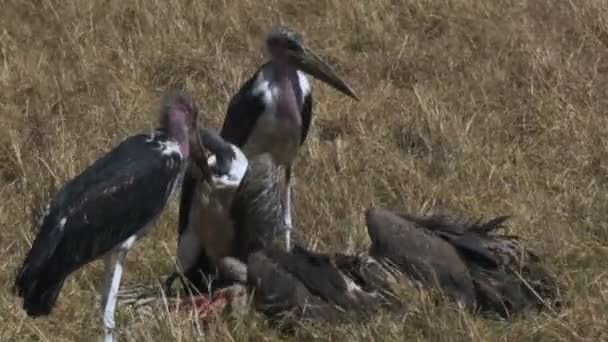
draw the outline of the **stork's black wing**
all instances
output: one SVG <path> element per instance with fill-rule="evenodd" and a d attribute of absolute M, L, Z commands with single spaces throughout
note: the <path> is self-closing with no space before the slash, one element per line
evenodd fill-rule
<path fill-rule="evenodd" d="M 301 145 L 305 142 L 309 131 L 312 119 L 313 101 L 312 94 L 312 90 L 307 94 L 305 95 L 302 110 L 301 112 L 302 116 L 302 128 Z"/>
<path fill-rule="evenodd" d="M 39 231 L 17 277 L 16 286 L 20 295 L 24 297 L 24 305 L 30 314 L 48 314 L 64 279 L 72 272 L 87 263 L 104 254 L 134 234 L 160 214 L 172 190 L 181 165 L 181 157 L 174 151 L 161 154 L 159 142 L 167 139 L 158 136 L 152 141 L 148 135 L 136 135 L 125 140 L 111 152 L 93 164 L 77 177 L 67 183 L 53 199 Z M 54 298 L 45 299 L 47 288 L 55 288 Z"/>
<path fill-rule="evenodd" d="M 237 93 L 230 101 L 228 107 L 227 112 L 220 134 L 223 139 L 239 147 L 243 146 L 254 128 L 258 118 L 262 115 L 265 110 L 265 105 L 261 94 L 254 92 L 255 82 L 260 72 L 263 72 L 264 64 L 256 73 L 243 84 Z"/>

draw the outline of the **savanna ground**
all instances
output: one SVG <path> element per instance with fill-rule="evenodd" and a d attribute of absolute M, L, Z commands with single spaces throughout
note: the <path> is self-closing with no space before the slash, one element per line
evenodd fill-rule
<path fill-rule="evenodd" d="M 103 263 L 96 261 L 68 279 L 50 318 L 27 319 L 11 289 L 16 271 L 32 241 L 37 211 L 58 187 L 128 135 L 154 127 L 161 92 L 170 87 L 185 87 L 195 95 L 203 111 L 201 123 L 219 129 L 230 96 L 263 60 L 263 36 L 272 25 L 284 23 L 300 31 L 308 43 L 333 64 L 363 98 L 358 103 L 315 81 L 315 115 L 310 137 L 296 166 L 295 216 L 298 235 L 308 246 L 323 251 L 364 251 L 368 245 L 362 211 L 371 204 L 420 211 L 439 206 L 474 216 L 512 215 L 511 231 L 524 237 L 564 284 L 564 304 L 559 314 L 532 313 L 508 322 L 483 319 L 463 312 L 450 303 L 436 304 L 423 292 L 410 294 L 411 311 L 399 318 L 372 317 L 363 325 L 301 327 L 293 337 L 302 340 L 477 340 L 608 340 L 608 166 L 608 115 L 608 2 L 601 0 L 419 1 L 401 0 L 343 1 L 270 1 L 4 0 L 0 12 L 0 213 L 0 340 L 89 341 L 100 337 L 98 290 Z M 151 234 L 133 249 L 128 259 L 123 284 L 150 283 L 171 270 L 175 252 L 177 202 L 173 201 Z M 122 308 L 117 323 L 123 338 L 140 341 L 189 340 L 201 338 L 190 317 L 161 311 L 155 318 L 140 318 Z M 260 315 L 252 313 L 245 317 L 211 323 L 203 338 L 215 340 L 276 340 L 288 337 L 277 334 Z"/>

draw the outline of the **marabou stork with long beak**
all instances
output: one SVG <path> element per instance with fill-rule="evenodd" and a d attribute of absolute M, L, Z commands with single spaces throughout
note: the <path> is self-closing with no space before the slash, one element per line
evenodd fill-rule
<path fill-rule="evenodd" d="M 18 295 L 23 298 L 23 307 L 29 316 L 36 317 L 50 314 L 66 279 L 70 274 L 99 257 L 104 257 L 105 273 L 102 291 L 102 313 L 106 341 L 114 341 L 114 312 L 126 255 L 137 239 L 144 235 L 162 211 L 175 188 L 176 182 L 188 160 L 192 159 L 198 166 L 202 180 L 210 179 L 205 150 L 201 143 L 197 126 L 197 106 L 189 95 L 182 93 L 175 93 L 165 97 L 161 111 L 160 127 L 149 134 L 140 134 L 129 137 L 111 151 L 91 165 L 75 178 L 66 183 L 51 201 L 41 221 L 41 226 L 17 276 L 15 284 Z M 114 254 L 118 255 L 116 262 L 112 262 Z"/>
<path fill-rule="evenodd" d="M 209 129 L 201 129 L 201 136 L 204 146 L 209 153 L 209 165 L 212 175 L 212 182 L 199 180 L 197 165 L 190 165 L 184 176 L 179 216 L 176 270 L 165 281 L 165 292 L 170 292 L 172 283 L 179 277 L 185 289 L 193 289 L 198 292 L 211 290 L 236 281 L 245 281 L 246 273 L 235 278 L 233 268 L 236 260 L 246 264 L 247 256 L 253 251 L 259 249 L 272 242 L 283 225 L 281 191 L 278 181 L 277 168 L 270 154 L 264 153 L 248 159 L 238 147 L 225 141 L 216 133 Z"/>
<path fill-rule="evenodd" d="M 182 274 L 197 288 L 209 287 L 211 282 L 209 278 L 217 275 L 217 263 L 223 257 L 232 255 L 235 232 L 230 212 L 234 196 L 248 168 L 249 164 L 247 159 L 240 149 L 226 142 L 214 131 L 205 128 L 200 131 L 202 142 L 209 154 L 209 165 L 212 175 L 211 181 L 200 181 L 200 170 L 197 165 L 189 165 L 183 177 L 178 226 L 178 239 L 176 269 L 165 281 L 165 289 L 168 293 L 173 282 L 178 276 L 183 281 Z"/>
<path fill-rule="evenodd" d="M 324 62 L 304 44 L 300 35 L 287 27 L 277 27 L 270 32 L 266 39 L 266 43 L 271 60 L 260 67 L 253 76 L 246 81 L 229 103 L 226 116 L 220 134 L 222 138 L 242 149 L 248 158 L 263 153 L 270 153 L 277 165 L 285 168 L 284 201 L 285 238 L 287 250 L 290 250 L 291 232 L 293 228 L 291 202 L 291 169 L 300 147 L 305 141 L 310 127 L 312 116 L 312 98 L 311 85 L 304 73 L 306 73 L 328 84 L 339 91 L 357 100 L 359 99 L 348 84 L 339 78 L 329 65 Z"/>

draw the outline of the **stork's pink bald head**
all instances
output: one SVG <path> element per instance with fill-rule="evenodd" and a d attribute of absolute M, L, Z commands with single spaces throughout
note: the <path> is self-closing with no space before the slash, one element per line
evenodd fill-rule
<path fill-rule="evenodd" d="M 198 114 L 198 109 L 192 98 L 184 93 L 178 92 L 167 95 L 163 102 L 163 107 L 161 111 L 161 128 L 166 132 L 169 137 L 177 142 L 184 158 L 188 158 L 190 151 L 190 135 L 195 133 L 196 129 L 196 122 Z"/>
<path fill-rule="evenodd" d="M 175 92 L 165 95 L 161 112 L 161 129 L 173 140 L 177 142 L 181 153 L 184 159 L 190 158 L 199 168 L 204 178 L 210 180 L 210 173 L 207 161 L 207 155 L 206 150 L 201 140 L 197 121 L 198 115 L 198 107 L 190 95 L 182 92 Z"/>

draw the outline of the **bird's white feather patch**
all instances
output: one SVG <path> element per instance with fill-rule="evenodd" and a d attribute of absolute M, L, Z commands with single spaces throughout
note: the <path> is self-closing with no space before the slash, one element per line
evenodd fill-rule
<path fill-rule="evenodd" d="M 267 64 L 258 74 L 253 86 L 253 93 L 261 98 L 264 104 L 264 108 L 262 113 L 260 113 L 255 125 L 252 130 L 248 140 L 241 148 L 245 154 L 251 156 L 266 152 L 270 153 L 279 165 L 291 165 L 300 146 L 301 129 L 288 120 L 284 120 L 282 116 L 277 113 L 281 89 L 279 84 L 274 77 L 274 69 L 272 64 Z M 300 71 L 296 71 L 296 78 L 290 79 L 294 82 L 297 82 L 301 92 L 297 92 L 299 105 L 302 106 L 304 102 L 304 97 L 308 95 L 311 90 L 311 86 L 305 74 Z"/>
<path fill-rule="evenodd" d="M 311 90 L 311 86 L 309 81 L 305 74 L 302 72 L 298 70 L 297 72 L 299 84 L 301 91 L 302 94 L 301 103 L 303 103 L 305 97 L 310 94 Z"/>
<path fill-rule="evenodd" d="M 274 84 L 273 74 L 274 72 L 271 65 L 269 65 L 259 73 L 254 84 L 253 93 L 255 95 L 261 95 L 266 108 L 266 112 L 274 113 L 276 106 L 277 101 L 278 103 L 279 89 L 275 82 Z M 301 91 L 300 98 L 298 99 L 299 103 L 303 103 L 305 97 L 309 95 L 311 91 L 311 85 L 305 73 L 299 70 L 296 70 L 298 81 L 298 85 Z"/>
<path fill-rule="evenodd" d="M 244 175 L 248 167 L 248 160 L 244 153 L 237 147 L 231 144 L 231 147 L 234 152 L 236 157 L 233 161 L 230 173 L 234 178 L 238 178 L 240 182 Z"/>
<path fill-rule="evenodd" d="M 59 230 L 62 231 L 63 231 L 64 228 L 66 223 L 67 223 L 67 220 L 64 216 L 59 222 Z"/>
<path fill-rule="evenodd" d="M 183 156 L 178 143 L 174 141 L 170 140 L 166 140 L 168 141 L 159 142 L 160 147 L 159 148 L 161 152 L 161 155 L 166 156 L 174 155 L 175 154 L 179 156 L 181 158 L 183 158 Z"/>
<path fill-rule="evenodd" d="M 261 95 L 264 103 L 267 110 L 273 108 L 276 101 L 275 99 L 275 95 L 278 95 L 278 90 L 272 89 L 277 87 L 271 87 L 272 75 L 272 71 L 270 68 L 266 68 L 259 73 L 255 83 L 253 91 L 254 95 Z"/>
<path fill-rule="evenodd" d="M 235 154 L 235 159 L 231 161 L 231 166 L 228 174 L 223 175 L 219 176 L 212 175 L 212 180 L 214 187 L 218 189 L 233 188 L 237 188 L 240 184 L 247 170 L 248 166 L 248 160 L 242 151 L 237 147 L 231 144 L 231 147 Z M 216 155 L 211 155 L 208 159 L 208 166 L 215 166 L 216 160 Z"/>
<path fill-rule="evenodd" d="M 148 143 L 149 143 L 154 141 L 158 132 L 158 131 L 154 129 L 153 128 L 147 136 L 146 141 Z"/>

